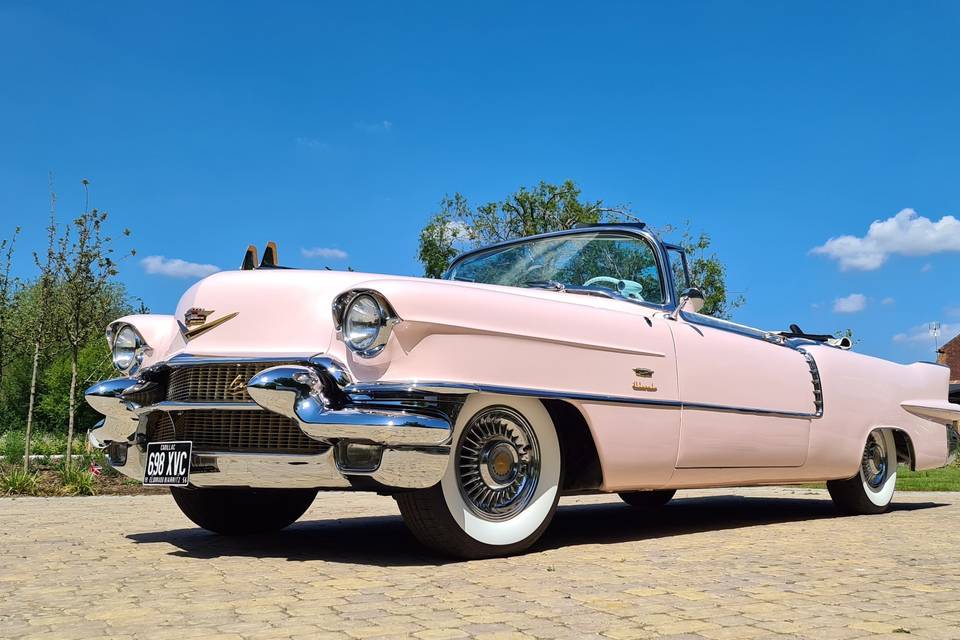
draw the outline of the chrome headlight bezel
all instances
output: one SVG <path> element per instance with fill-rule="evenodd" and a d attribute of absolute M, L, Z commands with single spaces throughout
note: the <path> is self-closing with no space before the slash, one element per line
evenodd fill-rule
<path fill-rule="evenodd" d="M 350 351 L 363 358 L 372 358 L 379 354 L 387 345 L 393 326 L 401 321 L 382 294 L 372 290 L 352 290 L 338 296 L 333 303 L 333 314 L 335 326 L 341 338 Z M 351 313 L 360 309 L 359 305 L 372 305 L 377 317 L 373 324 L 374 331 L 367 340 L 358 341 L 351 338 L 348 333 Z"/>
<path fill-rule="evenodd" d="M 128 376 L 136 374 L 142 366 L 144 358 L 152 352 L 152 350 L 138 330 L 128 322 L 110 326 L 107 332 L 107 338 L 110 346 L 112 363 L 119 372 Z M 122 346 L 118 344 L 123 336 L 129 339 L 129 345 Z M 122 357 L 117 351 L 124 348 L 125 353 Z"/>

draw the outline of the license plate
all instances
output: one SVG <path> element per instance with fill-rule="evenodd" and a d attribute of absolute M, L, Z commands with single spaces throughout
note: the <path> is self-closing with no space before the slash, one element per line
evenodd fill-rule
<path fill-rule="evenodd" d="M 147 453 L 143 484 L 153 486 L 186 486 L 189 482 L 189 477 L 192 449 L 192 441 L 173 441 L 171 442 L 152 442 L 147 444 Z"/>

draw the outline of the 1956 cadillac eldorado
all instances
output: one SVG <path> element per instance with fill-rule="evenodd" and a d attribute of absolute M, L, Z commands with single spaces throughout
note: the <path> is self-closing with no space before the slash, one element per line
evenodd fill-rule
<path fill-rule="evenodd" d="M 663 242 L 640 223 L 599 225 L 514 240 L 461 255 L 440 280 L 346 272 L 279 268 L 272 242 L 260 263 L 251 246 L 239 271 L 217 273 L 193 285 L 182 298 L 174 315 L 132 315 L 113 322 L 106 331 L 120 376 L 88 388 L 86 400 L 106 418 L 89 436 L 117 470 L 150 485 L 168 485 L 182 512 L 199 526 L 226 535 L 285 528 L 305 512 L 320 489 L 375 491 L 395 497 L 406 524 L 421 542 L 450 555 L 471 558 L 517 553 L 534 543 L 549 524 L 562 494 L 615 491 L 630 505 L 650 509 L 664 504 L 681 488 L 825 481 L 839 510 L 860 515 L 883 512 L 892 501 L 898 464 L 924 470 L 948 464 L 958 452 L 960 405 L 948 402 L 948 368 L 928 363 L 902 365 L 854 353 L 843 340 L 791 331 L 763 331 L 698 314 L 704 296 L 691 286 L 683 249 Z"/>

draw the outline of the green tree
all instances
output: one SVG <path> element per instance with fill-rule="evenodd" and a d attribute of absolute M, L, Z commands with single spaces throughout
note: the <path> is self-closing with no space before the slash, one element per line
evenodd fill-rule
<path fill-rule="evenodd" d="M 686 252 L 692 284 L 700 289 L 704 295 L 704 305 L 699 313 L 716 317 L 729 319 L 733 311 L 745 303 L 745 298 L 742 294 L 731 295 L 726 286 L 726 267 L 716 254 L 708 251 L 711 245 L 711 238 L 705 233 L 694 235 L 687 226 L 680 238 L 679 243 Z"/>
<path fill-rule="evenodd" d="M 462 194 L 456 192 L 453 197 L 446 196 L 441 200 L 439 211 L 434 214 L 420 233 L 418 257 L 424 268 L 424 276 L 432 278 L 440 278 L 455 256 L 466 250 L 515 238 L 572 228 L 577 225 L 619 220 L 638 220 L 624 207 L 608 206 L 602 200 L 590 201 L 581 199 L 581 190 L 573 181 L 568 180 L 558 185 L 542 182 L 532 188 L 523 187 L 503 200 L 490 202 L 473 208 Z M 703 290 L 705 297 L 704 313 L 720 317 L 729 317 L 732 311 L 744 303 L 743 295 L 730 296 L 726 286 L 726 268 L 715 253 L 707 252 L 711 244 L 708 234 L 693 235 L 686 229 L 679 242 L 687 252 L 692 282 Z"/>
<path fill-rule="evenodd" d="M 13 300 L 16 292 L 17 282 L 11 275 L 12 260 L 17 236 L 20 232 L 20 227 L 16 227 L 11 238 L 0 241 L 0 253 L 3 261 L 0 267 L 0 388 L 2 388 L 4 371 L 8 361 L 11 357 L 12 346 L 15 342 L 12 338 L 9 319 L 10 319 Z"/>
<path fill-rule="evenodd" d="M 117 266 L 113 256 L 112 238 L 104 233 L 108 213 L 89 206 L 89 181 L 82 180 L 86 201 L 83 213 L 76 217 L 61 238 L 56 262 L 63 283 L 59 290 L 58 305 L 62 311 L 64 320 L 59 327 L 70 356 L 70 380 L 68 402 L 68 424 L 66 465 L 70 465 L 77 412 L 79 384 L 81 380 L 80 361 L 81 352 L 87 343 L 100 333 L 114 311 L 108 304 L 112 280 L 117 274 Z"/>

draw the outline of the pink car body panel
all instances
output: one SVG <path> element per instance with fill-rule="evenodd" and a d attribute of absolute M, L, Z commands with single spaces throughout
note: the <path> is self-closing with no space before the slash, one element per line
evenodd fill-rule
<path fill-rule="evenodd" d="M 810 362 L 801 350 L 668 316 L 661 310 L 627 301 L 552 291 L 351 272 L 272 270 L 221 272 L 196 283 L 183 296 L 173 316 L 130 316 L 116 321 L 135 325 L 152 349 L 144 363 L 145 367 L 180 354 L 232 357 L 263 357 L 328 355 L 342 361 L 356 382 L 438 382 L 479 386 L 566 399 L 582 413 L 596 444 L 603 472 L 602 490 L 714 486 L 849 478 L 857 472 L 867 434 L 877 427 L 896 428 L 908 436 L 916 469 L 943 466 L 948 456 L 945 424 L 913 414 L 900 405 L 944 402 L 949 370 L 932 364 L 901 365 L 824 345 L 810 344 L 801 347 L 813 358 L 822 386 L 822 415 L 818 415 Z M 335 296 L 349 289 L 373 289 L 384 296 L 400 318 L 385 348 L 373 358 L 359 358 L 338 339 L 330 307 Z M 236 312 L 237 316 L 196 338 L 185 340 L 180 322 L 188 308 L 211 310 L 209 321 Z M 960 417 L 960 406 L 945 403 L 938 415 Z M 650 370 L 650 378 L 638 378 L 635 369 Z"/>

